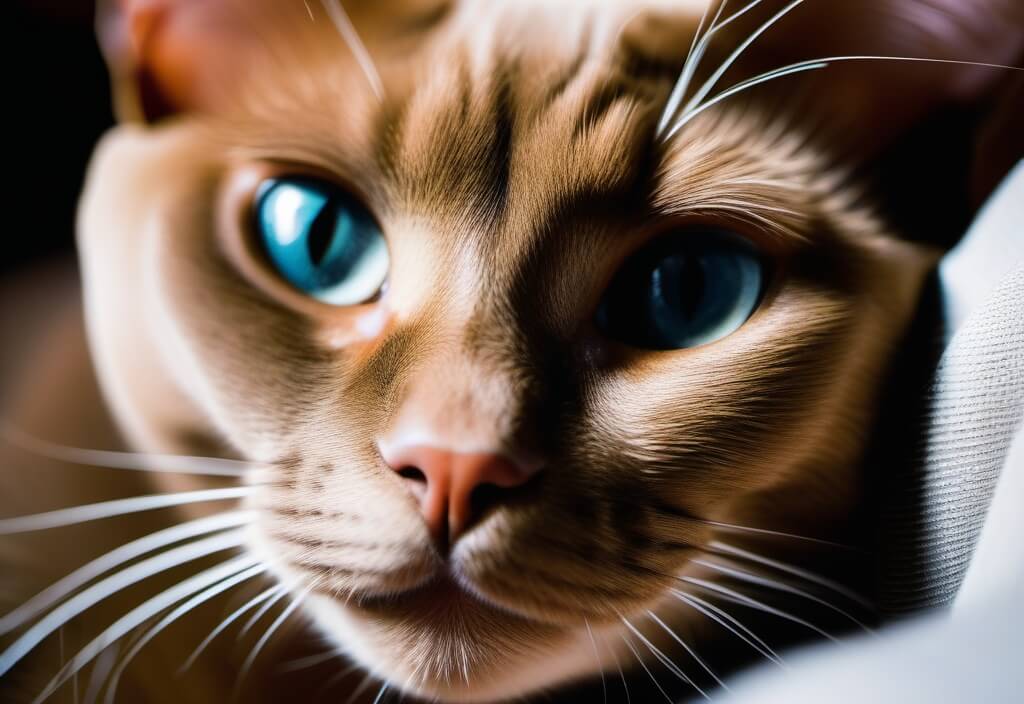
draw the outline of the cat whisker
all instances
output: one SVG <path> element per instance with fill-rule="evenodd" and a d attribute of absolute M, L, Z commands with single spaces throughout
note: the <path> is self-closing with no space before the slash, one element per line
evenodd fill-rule
<path fill-rule="evenodd" d="M 680 577 L 679 580 L 697 586 L 714 593 L 720 598 L 770 614 L 802 626 L 834 642 L 839 643 L 839 639 L 821 628 L 799 617 L 774 607 L 741 593 L 706 580 L 689 577 Z"/>
<path fill-rule="evenodd" d="M 289 590 L 283 585 L 278 585 L 275 590 L 275 594 L 254 613 L 247 621 L 240 630 L 235 641 L 241 641 L 262 618 L 269 611 L 281 600 L 287 596 Z"/>
<path fill-rule="evenodd" d="M 121 677 L 133 658 L 154 638 L 168 626 L 204 603 L 224 592 L 246 581 L 266 572 L 267 568 L 264 564 L 256 564 L 246 570 L 225 579 L 213 585 L 190 598 L 161 619 L 158 623 L 146 631 L 131 647 L 113 671 L 108 682 L 105 704 L 113 704 L 119 682 Z"/>
<path fill-rule="evenodd" d="M 1024 67 L 981 62 L 915 57 L 858 55 L 825 57 L 796 63 L 763 73 L 739 83 L 692 109 L 686 110 L 663 139 L 669 139 L 699 114 L 730 97 L 776 79 L 791 75 L 825 68 L 834 63 L 856 61 L 884 61 L 957 65 L 1024 72 Z"/>
<path fill-rule="evenodd" d="M 695 51 L 699 44 L 713 4 L 709 2 L 705 7 L 688 51 L 679 77 L 674 85 L 656 128 L 656 135 L 660 135 L 676 113 L 680 104 L 686 93 L 693 68 L 699 63 L 700 57 L 695 57 Z M 728 0 L 722 0 L 715 17 L 716 21 Z M 714 21 L 711 22 L 710 29 L 714 29 Z"/>
<path fill-rule="evenodd" d="M 58 606 L 25 632 L 0 654 L 0 677 L 7 672 L 44 639 L 68 622 L 96 604 L 116 593 L 151 576 L 205 556 L 242 546 L 244 542 L 243 531 L 232 531 L 172 549 L 124 569 L 96 583 Z"/>
<path fill-rule="evenodd" d="M 601 680 L 604 704 L 607 704 L 608 698 L 607 684 L 599 653 L 597 647 L 596 641 L 588 619 L 584 618 L 584 622 L 589 638 L 590 639 Z"/>
<path fill-rule="evenodd" d="M 298 658 L 284 664 L 277 670 L 282 673 L 293 672 L 318 666 L 336 659 L 344 658 L 345 654 L 343 650 L 336 648 L 331 648 L 330 650 L 320 653 Z"/>
<path fill-rule="evenodd" d="M 235 621 L 251 609 L 275 595 L 283 588 L 279 585 L 275 585 L 265 590 L 245 603 L 220 622 L 203 640 L 193 651 L 179 669 L 177 675 L 182 675 L 192 666 L 214 639 Z"/>
<path fill-rule="evenodd" d="M 620 615 L 620 619 L 635 636 L 639 638 L 642 642 L 661 664 L 674 675 L 692 687 L 706 699 L 709 699 L 708 695 L 680 668 L 663 652 L 659 649 L 647 638 L 630 622 Z"/>
<path fill-rule="evenodd" d="M 84 704 L 94 704 L 97 700 L 107 678 L 116 663 L 120 648 L 120 643 L 113 643 L 100 653 L 97 657 L 90 676 L 84 699 Z"/>
<path fill-rule="evenodd" d="M 670 139 L 699 114 L 730 97 L 776 79 L 804 72 L 822 69 L 828 67 L 828 62 L 817 61 L 805 64 L 791 66 L 764 73 L 739 83 L 723 91 L 699 106 L 690 111 L 684 113 L 664 137 L 665 140 Z"/>
<path fill-rule="evenodd" d="M 828 540 L 775 530 L 747 526 L 703 519 L 693 518 L 694 521 L 710 526 L 738 532 L 791 539 L 849 551 L 866 553 L 862 548 Z"/>
<path fill-rule="evenodd" d="M 229 459 L 197 456 L 156 454 L 88 449 L 58 444 L 38 438 L 8 424 L 0 425 L 0 435 L 6 443 L 28 453 L 69 464 L 134 471 L 228 477 L 244 477 L 252 466 L 250 462 Z"/>
<path fill-rule="evenodd" d="M 273 636 L 287 620 L 301 605 L 307 596 L 312 592 L 316 585 L 315 581 L 306 587 L 300 594 L 293 598 L 291 602 L 271 624 L 257 641 L 240 668 L 232 700 L 238 701 L 242 686 L 258 657 Z"/>
<path fill-rule="evenodd" d="M 699 89 L 683 108 L 684 116 L 698 106 L 714 88 L 722 77 L 734 64 L 743 53 L 763 34 L 806 0 L 793 0 L 759 27 L 731 53 Z"/>
<path fill-rule="evenodd" d="M 163 547 L 199 536 L 245 525 L 253 519 L 255 513 L 247 511 L 233 511 L 191 521 L 156 532 L 125 544 L 89 562 L 46 588 L 7 614 L 0 618 L 0 637 L 18 628 L 40 613 L 66 597 L 80 587 L 95 578 L 135 558 Z"/>
<path fill-rule="evenodd" d="M 609 644 L 606 638 L 602 634 L 602 642 L 612 658 L 622 683 L 627 704 L 631 704 L 631 699 L 627 681 L 620 661 L 614 649 Z"/>
<path fill-rule="evenodd" d="M 352 665 L 334 674 L 325 681 L 317 690 L 312 697 L 310 701 L 314 703 L 319 701 L 322 697 L 347 676 L 359 669 L 359 665 Z"/>
<path fill-rule="evenodd" d="M 212 502 L 245 498 L 253 493 L 253 487 L 230 487 L 222 488 L 140 496 L 72 507 L 23 516 L 0 519 L 0 535 L 9 535 L 64 527 L 97 520 L 166 508 L 198 503 Z"/>
<path fill-rule="evenodd" d="M 843 616 L 868 633 L 873 633 L 873 630 L 861 621 L 843 609 L 826 600 L 793 586 L 765 577 L 705 560 L 699 559 L 690 559 L 691 563 L 702 566 L 741 581 L 774 590 L 794 595 L 821 605 Z"/>
<path fill-rule="evenodd" d="M 781 657 L 760 638 L 738 620 L 720 608 L 694 595 L 679 590 L 669 589 L 670 593 L 681 601 L 700 613 L 724 627 L 763 656 L 781 666 L 786 667 Z"/>
<path fill-rule="evenodd" d="M 715 681 L 721 688 L 727 691 L 729 689 L 725 684 L 697 653 L 684 641 L 661 619 L 652 610 L 647 610 L 648 616 L 654 621 L 694 659 Z"/>
<path fill-rule="evenodd" d="M 875 607 L 867 598 L 837 582 L 804 569 L 773 559 L 768 558 L 718 541 L 713 541 L 708 544 L 708 549 L 713 552 L 751 561 L 795 576 L 806 581 L 832 590 L 858 604 L 867 610 L 873 611 Z"/>
<path fill-rule="evenodd" d="M 260 561 L 248 556 L 242 556 L 216 566 L 187 579 L 149 599 L 116 621 L 81 649 L 69 663 L 50 681 L 39 695 L 33 700 L 32 704 L 41 704 L 71 677 L 91 662 L 99 653 L 134 629 L 181 600 L 215 583 L 256 565 Z"/>
<path fill-rule="evenodd" d="M 375 698 L 372 704 L 380 704 L 382 701 L 389 688 L 387 683 L 384 683 Z"/>
<path fill-rule="evenodd" d="M 368 673 L 367 674 L 345 702 L 345 704 L 352 704 L 359 699 L 359 698 L 373 683 L 376 679 L 372 674 Z"/>
<path fill-rule="evenodd" d="M 717 22 L 728 1 L 723 0 L 714 19 L 708 29 L 698 43 L 696 43 L 711 6 L 709 4 L 703 16 L 680 75 L 659 121 L 655 136 L 660 136 L 671 120 L 677 113 L 697 69 L 713 37 L 721 30 L 759 5 L 764 0 L 753 0 L 719 24 Z"/>
<path fill-rule="evenodd" d="M 359 37 L 347 13 L 344 8 L 341 0 L 321 0 L 322 5 L 344 41 L 355 58 L 378 100 L 382 100 L 384 96 L 383 84 L 380 76 L 367 49 Z"/>
<path fill-rule="evenodd" d="M 672 699 L 664 690 L 653 674 L 643 661 L 636 649 L 627 637 L 623 635 L 622 639 L 641 667 L 646 673 L 660 693 L 661 693 L 670 704 L 674 704 Z"/>

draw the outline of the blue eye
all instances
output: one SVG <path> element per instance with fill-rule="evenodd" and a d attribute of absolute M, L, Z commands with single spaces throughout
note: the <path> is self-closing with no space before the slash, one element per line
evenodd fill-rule
<path fill-rule="evenodd" d="M 614 279 L 598 311 L 597 325 L 605 335 L 635 347 L 660 350 L 691 348 L 711 343 L 732 333 L 745 323 L 756 309 L 763 291 L 764 273 L 762 264 L 755 250 L 747 241 L 727 233 L 697 231 L 662 238 L 630 259 Z"/>
<path fill-rule="evenodd" d="M 284 178 L 266 181 L 261 187 L 256 203 L 256 225 L 262 245 L 271 263 L 287 282 L 316 299 L 332 305 L 343 306 L 363 303 L 377 295 L 387 278 L 390 261 L 383 235 L 368 211 L 354 199 L 329 183 L 303 178 Z"/>

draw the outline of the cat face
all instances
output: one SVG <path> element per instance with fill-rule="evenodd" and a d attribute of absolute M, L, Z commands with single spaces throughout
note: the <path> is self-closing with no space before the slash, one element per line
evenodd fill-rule
<path fill-rule="evenodd" d="M 353 14 L 381 74 L 365 73 L 320 7 L 263 27 L 273 51 L 247 65 L 229 96 L 190 81 L 187 60 L 172 74 L 160 67 L 170 48 L 149 59 L 164 93 L 152 105 L 191 104 L 188 113 L 156 127 L 121 127 L 98 150 L 83 208 L 81 242 L 92 345 L 110 400 L 134 442 L 153 451 L 192 451 L 197 438 L 216 438 L 253 463 L 251 547 L 303 602 L 312 622 L 372 672 L 408 692 L 453 701 L 484 701 L 518 696 L 677 647 L 669 629 L 698 645 L 714 641 L 707 617 L 674 590 L 706 600 L 735 594 L 737 549 L 811 566 L 830 556 L 825 543 L 775 538 L 748 528 L 840 540 L 862 492 L 858 463 L 888 359 L 907 324 L 931 253 L 900 241 L 856 202 L 827 143 L 808 138 L 811 125 L 758 96 L 726 102 L 697 116 L 670 139 L 658 139 L 658 122 L 703 8 L 658 10 L 632 3 L 516 3 L 406 9 L 394 28 L 386 12 L 361 7 Z"/>

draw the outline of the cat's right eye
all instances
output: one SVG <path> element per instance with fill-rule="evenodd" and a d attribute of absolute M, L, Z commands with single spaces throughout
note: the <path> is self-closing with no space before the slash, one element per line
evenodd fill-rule
<path fill-rule="evenodd" d="M 605 335 L 635 347 L 657 350 L 685 349 L 712 343 L 733 333 L 749 319 L 761 300 L 765 279 L 763 263 L 756 250 L 747 240 L 727 232 L 712 230 L 697 230 L 660 238 L 631 258 L 615 277 L 598 311 L 597 325 Z"/>
<path fill-rule="evenodd" d="M 259 188 L 255 209 L 255 224 L 262 247 L 270 263 L 289 284 L 318 300 L 336 306 L 356 305 L 370 300 L 380 292 L 387 278 L 390 262 L 388 250 L 382 233 L 370 213 L 355 199 L 330 183 L 310 178 L 292 177 L 266 180 Z"/>

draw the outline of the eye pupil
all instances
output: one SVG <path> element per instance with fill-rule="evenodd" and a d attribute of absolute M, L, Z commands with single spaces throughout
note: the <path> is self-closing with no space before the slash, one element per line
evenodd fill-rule
<path fill-rule="evenodd" d="M 696 314 L 702 300 L 705 285 L 702 267 L 691 256 L 677 255 L 667 258 L 653 270 L 651 278 L 652 303 L 661 309 L 657 312 L 662 315 L 677 316 L 685 320 L 691 320 Z"/>
<path fill-rule="evenodd" d="M 640 348 L 665 350 L 695 347 L 713 342 L 732 333 L 746 321 L 757 307 L 761 294 L 763 274 L 760 261 L 748 242 L 728 233 L 712 232 L 690 232 L 662 238 L 632 257 L 617 275 L 605 296 L 598 314 L 597 326 L 610 337 Z"/>
<path fill-rule="evenodd" d="M 325 207 L 316 218 L 311 226 L 307 242 L 307 246 L 310 262 L 316 267 L 320 267 L 335 235 L 335 222 L 336 216 L 331 207 Z"/>

